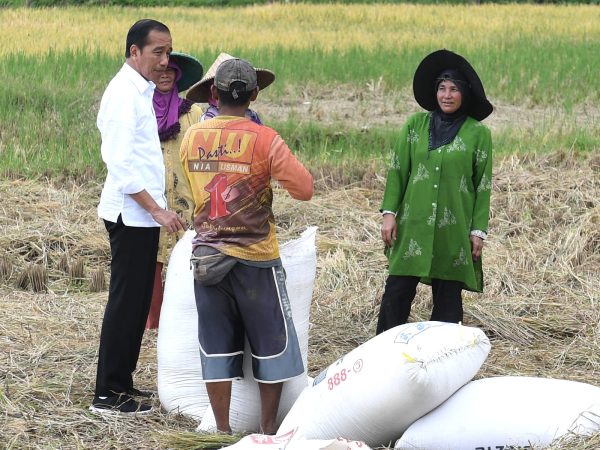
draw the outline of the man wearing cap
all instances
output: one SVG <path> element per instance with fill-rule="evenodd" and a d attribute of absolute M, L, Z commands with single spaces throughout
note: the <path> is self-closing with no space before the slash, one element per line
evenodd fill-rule
<path fill-rule="evenodd" d="M 200 103 L 208 103 L 208 107 L 202 115 L 200 121 L 205 120 L 219 115 L 219 111 L 216 99 L 212 98 L 211 88 L 214 83 L 214 79 L 216 71 L 220 64 L 225 61 L 230 59 L 234 59 L 235 57 L 224 52 L 221 52 L 202 78 L 187 91 L 186 98 L 189 100 Z M 264 91 L 275 79 L 275 75 L 272 71 L 262 68 L 255 68 L 257 76 L 257 84 L 260 91 Z M 245 113 L 246 117 L 261 125 L 262 123 L 260 117 L 256 111 L 248 108 Z"/>
<path fill-rule="evenodd" d="M 107 167 L 107 175 L 98 207 L 98 216 L 103 219 L 109 235 L 111 251 L 111 274 L 108 301 L 104 315 L 100 339 L 95 395 L 90 410 L 102 414 L 145 414 L 151 412 L 151 406 L 136 401 L 133 396 L 145 394 L 134 388 L 132 374 L 136 368 L 151 298 L 160 227 L 164 226 L 170 232 L 181 230 L 185 223 L 178 215 L 166 209 L 164 176 L 165 171 L 152 100 L 156 81 L 166 68 L 172 48 L 172 42 L 169 30 L 164 24 L 151 19 L 144 19 L 135 23 L 127 34 L 125 55 L 126 61 L 116 76 L 112 79 L 103 95 L 97 120 L 102 139 L 101 150 L 103 160 Z"/>
<path fill-rule="evenodd" d="M 242 367 L 245 335 L 250 343 L 254 379 L 258 380 L 261 402 L 261 432 L 267 434 L 276 433 L 276 419 L 283 381 L 302 374 L 304 370 L 285 286 L 285 276 L 279 255 L 272 205 L 273 196 L 271 180 L 276 180 L 297 200 L 310 200 L 313 192 L 313 177 L 298 160 L 275 130 L 257 124 L 245 117 L 245 111 L 258 94 L 256 70 L 246 61 L 234 58 L 223 62 L 217 70 L 212 93 L 219 103 L 220 115 L 192 126 L 183 139 L 180 156 L 195 200 L 193 256 L 196 300 L 203 375 L 219 432 L 231 432 L 229 414 L 232 380 L 243 377 Z"/>

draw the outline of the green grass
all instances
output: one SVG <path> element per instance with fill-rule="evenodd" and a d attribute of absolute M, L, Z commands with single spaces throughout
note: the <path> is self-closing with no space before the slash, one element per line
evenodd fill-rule
<path fill-rule="evenodd" d="M 98 53 L 70 52 L 50 53 L 40 58 L 13 55 L 0 57 L 0 156 L 1 173 L 5 176 L 100 177 L 105 172 L 99 154 L 100 138 L 95 123 L 100 98 L 107 83 L 123 62 L 117 58 Z M 600 62 L 591 56 L 597 48 L 597 43 L 544 42 L 519 52 L 508 43 L 505 49 L 482 49 L 472 54 L 471 60 L 476 61 L 490 98 L 511 104 L 545 106 L 567 113 L 582 101 L 594 105 L 600 100 Z M 273 51 L 259 50 L 248 57 L 275 71 L 279 80 L 265 93 L 270 99 L 311 86 L 334 86 L 340 83 L 350 86 L 365 86 L 368 81 L 383 77 L 386 93 L 410 89 L 414 68 L 424 53 L 424 49 L 403 49 L 393 55 L 356 49 L 348 52 L 325 54 L 317 49 L 307 52 L 278 49 Z M 317 123 L 299 124 L 293 121 L 283 122 L 271 118 L 270 122 L 299 154 L 305 160 L 314 166 L 381 161 L 388 153 L 395 136 L 394 128 L 372 128 L 367 132 L 361 132 L 359 124 L 325 127 Z M 575 126 L 573 118 L 557 127 L 554 120 L 532 132 L 518 132 L 519 124 L 515 122 L 515 131 L 507 127 L 494 135 L 496 153 L 517 151 L 545 151 L 560 148 L 594 152 L 599 146 L 598 123 L 581 127 Z M 201 61 L 211 61 L 214 56 L 197 52 Z"/>
<path fill-rule="evenodd" d="M 521 40 L 507 36 L 503 46 L 499 48 L 492 44 L 468 51 L 460 48 L 451 49 L 459 53 L 467 54 L 483 80 L 486 92 L 492 98 L 515 104 L 572 106 L 585 101 L 596 103 L 600 100 L 600 60 L 591 56 L 600 52 L 600 43 L 593 41 L 572 41 L 541 37 L 538 41 L 526 44 Z M 260 61 L 260 66 L 271 68 L 277 75 L 278 81 L 271 89 L 281 94 L 287 85 L 301 86 L 308 81 L 313 84 L 330 83 L 345 83 L 363 87 L 368 81 L 382 79 L 386 89 L 401 89 L 411 86 L 415 69 L 425 55 L 444 45 L 434 48 L 416 46 L 396 49 L 392 52 L 383 50 L 374 52 L 360 48 L 344 51 L 324 52 L 318 48 L 303 51 L 278 48 L 274 50 L 258 49 L 252 54 L 232 48 L 229 53 L 242 56 L 252 61 Z M 205 55 L 199 47 L 193 51 L 208 67 L 214 59 L 214 55 Z"/>

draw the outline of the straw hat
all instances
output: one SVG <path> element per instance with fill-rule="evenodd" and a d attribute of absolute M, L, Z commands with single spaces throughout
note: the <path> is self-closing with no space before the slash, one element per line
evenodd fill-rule
<path fill-rule="evenodd" d="M 436 77 L 445 69 L 455 69 L 462 73 L 468 81 L 472 97 L 471 98 L 468 107 L 468 115 L 480 121 L 490 115 L 493 110 L 493 105 L 488 101 L 481 81 L 477 73 L 468 61 L 463 57 L 446 49 L 442 49 L 429 54 L 421 62 L 416 70 L 413 81 L 413 90 L 415 99 L 421 107 L 429 111 L 435 110 L 438 106 L 435 88 Z"/>
<path fill-rule="evenodd" d="M 210 87 L 213 83 L 217 69 L 222 62 L 236 58 L 226 53 L 222 52 L 218 56 L 214 62 L 207 71 L 203 78 L 189 89 L 186 95 L 186 98 L 195 102 L 206 103 L 211 96 L 210 91 Z M 255 68 L 257 75 L 257 83 L 260 90 L 266 89 L 275 79 L 275 76 L 273 72 L 267 69 Z"/>
<path fill-rule="evenodd" d="M 190 55 L 178 52 L 172 52 L 170 55 L 170 59 L 177 64 L 181 71 L 181 78 L 176 83 L 178 91 L 182 92 L 186 90 L 200 79 L 202 78 L 203 72 L 203 67 L 199 60 Z"/>

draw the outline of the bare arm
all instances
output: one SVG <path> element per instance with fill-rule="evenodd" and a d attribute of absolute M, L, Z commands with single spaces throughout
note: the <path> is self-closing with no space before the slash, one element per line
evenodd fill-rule
<path fill-rule="evenodd" d="M 134 194 L 129 194 L 139 205 L 151 214 L 153 219 L 162 226 L 163 226 L 170 232 L 175 232 L 180 230 L 184 230 L 186 225 L 184 220 L 175 213 L 161 208 L 146 190 L 143 190 Z"/>

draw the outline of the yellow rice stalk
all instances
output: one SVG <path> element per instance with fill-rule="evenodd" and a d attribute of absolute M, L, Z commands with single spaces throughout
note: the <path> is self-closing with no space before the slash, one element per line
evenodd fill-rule
<path fill-rule="evenodd" d="M 157 17 L 171 28 L 176 49 L 186 51 L 201 49 L 220 52 L 224 41 L 229 48 L 244 50 L 271 49 L 278 47 L 308 50 L 316 48 L 331 52 L 343 51 L 355 48 L 392 50 L 405 47 L 456 48 L 462 51 L 504 44 L 507 38 L 536 42 L 540 37 L 594 42 L 600 40 L 600 10 L 595 5 L 417 5 L 403 4 L 399 5 L 271 4 L 236 8 L 125 8 L 117 11 L 108 8 L 0 9 L 0 18 L 4 44 L 0 49 L 0 55 L 21 52 L 31 55 L 44 54 L 49 50 L 58 51 L 81 49 L 100 51 L 115 55 L 123 53 L 125 35 L 132 23 L 142 17 Z M 219 40 L 199 39 L 199 30 L 209 25 L 219 31 Z M 237 27 L 230 26 L 232 16 L 247 27 L 246 32 L 240 34 Z M 449 22 L 452 26 L 439 26 Z"/>

